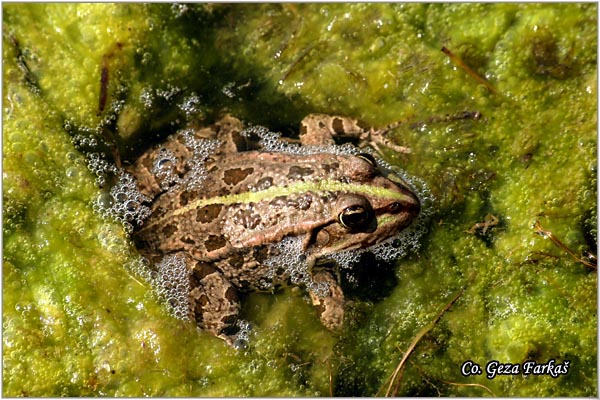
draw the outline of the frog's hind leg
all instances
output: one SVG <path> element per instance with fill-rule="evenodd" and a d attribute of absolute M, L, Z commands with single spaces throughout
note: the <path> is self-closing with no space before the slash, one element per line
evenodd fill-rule
<path fill-rule="evenodd" d="M 386 137 L 387 132 L 404 122 L 404 121 L 389 125 L 381 129 L 376 129 L 359 120 L 347 117 L 321 114 L 310 114 L 302 120 L 300 131 L 300 139 L 303 145 L 331 145 L 335 143 L 337 138 L 341 139 L 358 141 L 359 145 L 369 145 L 380 152 L 379 145 L 384 145 L 397 152 L 404 153 L 411 153 L 410 149 L 393 143 Z"/>
<path fill-rule="evenodd" d="M 357 120 L 339 116 L 332 116 L 324 114 L 310 114 L 301 121 L 300 128 L 300 140 L 303 145 L 331 145 L 335 143 L 334 138 L 339 137 L 362 139 L 367 132 L 362 128 Z"/>
<path fill-rule="evenodd" d="M 243 128 L 242 122 L 233 117 L 227 115 L 211 126 L 196 129 L 192 128 L 185 128 L 170 136 L 163 144 L 148 151 L 136 160 L 134 164 L 125 169 L 137 177 L 139 189 L 143 194 L 152 198 L 183 183 L 188 173 L 192 170 L 208 169 L 223 153 L 235 152 L 245 150 L 246 143 L 240 133 Z"/>
<path fill-rule="evenodd" d="M 207 263 L 192 261 L 191 276 L 191 290 L 189 296 L 192 316 L 199 327 L 226 341 L 230 345 L 234 344 L 236 329 L 236 324 L 240 310 L 240 304 L 236 289 L 222 274 L 222 273 Z"/>

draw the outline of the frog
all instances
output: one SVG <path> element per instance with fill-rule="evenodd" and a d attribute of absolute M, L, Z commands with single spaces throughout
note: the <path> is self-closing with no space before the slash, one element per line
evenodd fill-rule
<path fill-rule="evenodd" d="M 175 257 L 186 266 L 189 292 L 186 313 L 197 326 L 235 347 L 239 342 L 239 327 L 242 294 L 254 291 L 276 290 L 292 282 L 305 287 L 323 325 L 332 332 L 339 332 L 344 324 L 345 298 L 340 281 L 339 266 L 331 260 L 332 255 L 359 249 L 367 249 L 402 232 L 414 222 L 421 210 L 421 202 L 415 190 L 405 180 L 382 166 L 374 153 L 360 150 L 340 151 L 335 142 L 351 138 L 365 144 L 391 145 L 386 136 L 391 126 L 375 129 L 348 117 L 311 113 L 301 121 L 298 139 L 279 138 L 284 145 L 281 149 L 266 148 L 256 136 L 260 129 L 251 129 L 228 113 L 209 126 L 190 127 L 172 135 L 163 143 L 142 154 L 127 170 L 137 180 L 140 191 L 150 200 L 151 215 L 135 228 L 131 238 L 150 265 L 158 265 L 167 257 Z M 280 245 L 289 242 L 295 244 L 303 270 L 299 275 L 283 265 L 273 265 L 273 261 L 286 255 L 290 248 Z M 405 147 L 399 147 L 397 151 L 410 152 Z"/>

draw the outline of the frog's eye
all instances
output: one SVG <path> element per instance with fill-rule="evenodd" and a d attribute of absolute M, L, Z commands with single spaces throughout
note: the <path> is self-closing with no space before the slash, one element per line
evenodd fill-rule
<path fill-rule="evenodd" d="M 344 208 L 338 215 L 338 220 L 341 225 L 347 229 L 352 230 L 363 230 L 367 228 L 370 224 L 372 220 L 373 216 L 372 210 L 366 208 L 361 205 L 354 205 Z"/>
<path fill-rule="evenodd" d="M 360 153 L 355 156 L 364 160 L 373 166 L 376 167 L 377 165 L 375 158 L 370 154 L 366 153 Z"/>

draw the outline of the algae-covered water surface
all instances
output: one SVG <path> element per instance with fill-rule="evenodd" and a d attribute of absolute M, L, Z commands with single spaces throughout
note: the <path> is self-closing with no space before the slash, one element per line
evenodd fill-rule
<path fill-rule="evenodd" d="M 597 396 L 597 4 L 233 4 L 229 5 L 111 4 L 12 4 L 3 4 L 3 393 L 8 396 Z M 296 131 L 302 117 L 314 112 L 352 116 L 377 127 L 404 120 L 388 137 L 409 152 L 382 149 L 385 160 L 425 182 L 430 194 L 428 230 L 416 251 L 387 266 L 365 257 L 354 270 L 354 281 L 347 283 L 347 316 L 344 331 L 334 334 L 324 328 L 300 287 L 245 296 L 242 314 L 252 325 L 249 347 L 238 350 L 170 314 L 145 278 L 140 258 L 123 224 L 96 211 L 109 199 L 110 181 L 100 171 L 112 168 L 117 150 L 125 163 L 183 126 L 209 124 L 225 113 L 285 134 Z"/>

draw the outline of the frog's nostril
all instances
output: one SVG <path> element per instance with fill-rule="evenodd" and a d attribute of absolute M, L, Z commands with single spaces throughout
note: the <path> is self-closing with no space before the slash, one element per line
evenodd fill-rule
<path fill-rule="evenodd" d="M 388 210 L 393 213 L 400 211 L 402 208 L 402 204 L 398 202 L 393 202 L 388 206 Z"/>

